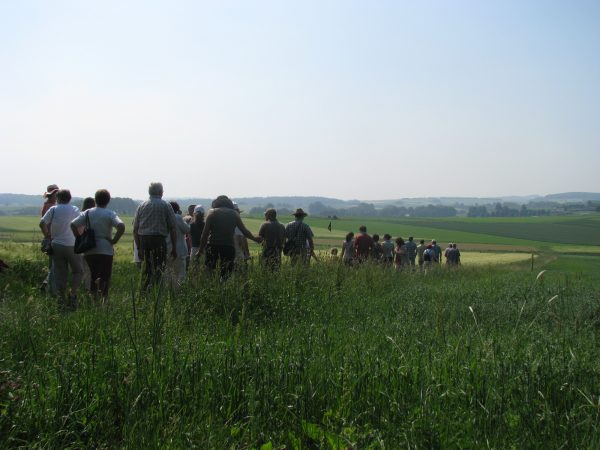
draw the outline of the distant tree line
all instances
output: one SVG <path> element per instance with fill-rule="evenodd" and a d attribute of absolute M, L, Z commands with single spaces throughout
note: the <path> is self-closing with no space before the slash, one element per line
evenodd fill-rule
<path fill-rule="evenodd" d="M 493 205 L 479 205 L 468 207 L 467 217 L 520 217 L 543 216 L 562 214 L 571 214 L 581 212 L 600 212 L 600 202 L 588 201 L 585 203 L 566 203 L 544 202 L 533 202 L 528 205 L 515 205 L 503 204 L 499 202 Z"/>
<path fill-rule="evenodd" d="M 276 206 L 272 203 L 268 203 L 264 206 L 256 206 L 251 208 L 248 212 L 251 215 L 263 215 L 266 210 L 270 208 L 276 208 L 278 217 L 291 216 L 293 212 L 292 208 L 288 205 L 278 205 Z"/>
<path fill-rule="evenodd" d="M 326 205 L 321 202 L 314 202 L 309 205 L 308 210 L 311 215 L 323 217 L 403 217 L 411 216 L 414 217 L 452 217 L 457 215 L 457 211 L 453 206 L 432 205 L 409 207 L 391 205 L 387 205 L 380 209 L 375 208 L 374 204 L 368 203 L 360 203 L 354 206 L 343 208 L 334 208 Z"/>

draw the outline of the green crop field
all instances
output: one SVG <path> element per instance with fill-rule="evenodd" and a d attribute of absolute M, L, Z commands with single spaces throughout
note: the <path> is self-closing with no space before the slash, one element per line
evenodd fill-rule
<path fill-rule="evenodd" d="M 0 217 L 0 257 L 11 267 L 0 275 L 0 448 L 141 448 L 263 449 L 508 448 L 600 448 L 600 261 L 598 245 L 571 244 L 568 236 L 598 220 L 598 216 L 526 220 L 406 220 L 348 219 L 332 221 L 333 231 L 326 230 L 330 220 L 309 218 L 323 257 L 309 267 L 293 268 L 286 261 L 278 274 L 262 270 L 255 257 L 246 270 L 223 282 L 194 267 L 178 291 L 163 286 L 147 293 L 140 292 L 140 272 L 131 261 L 131 229 L 117 248 L 110 299 L 99 304 L 80 291 L 80 307 L 70 313 L 61 309 L 56 300 L 37 291 L 48 262 L 39 250 L 38 217 Z M 364 223 L 373 232 L 458 242 L 463 249 L 463 266 L 454 270 L 442 267 L 428 273 L 397 271 L 369 263 L 353 269 L 327 257 L 327 249 L 340 243 L 344 235 Z M 569 229 L 549 243 L 522 225 L 546 226 L 555 223 Z M 256 232 L 262 220 L 249 218 L 244 221 Z M 490 233 L 499 223 L 506 225 L 502 235 Z"/>
<path fill-rule="evenodd" d="M 574 217 L 569 220 L 556 220 L 550 217 L 540 220 L 514 219 L 510 221 L 468 219 L 458 220 L 436 220 L 432 226 L 445 230 L 471 232 L 480 234 L 495 235 L 510 239 L 513 238 L 554 243 L 574 244 L 596 246 L 600 246 L 600 218 L 595 215 L 590 217 Z M 415 225 L 432 225 L 431 223 L 424 221 L 413 221 Z"/>

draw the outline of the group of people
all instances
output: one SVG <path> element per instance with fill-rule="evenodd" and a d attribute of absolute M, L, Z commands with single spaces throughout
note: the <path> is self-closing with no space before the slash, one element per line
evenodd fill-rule
<path fill-rule="evenodd" d="M 434 238 L 429 244 L 425 244 L 425 240 L 421 240 L 418 246 L 411 235 L 406 242 L 401 236 L 393 240 L 390 234 L 385 234 L 381 243 L 379 234 L 368 235 L 366 226 L 359 226 L 359 233 L 356 237 L 353 232 L 349 232 L 342 243 L 341 257 L 344 263 L 350 265 L 359 264 L 369 261 L 383 264 L 387 266 L 394 266 L 397 270 L 414 269 L 418 264 L 419 269 L 426 271 L 442 263 L 442 250 Z M 455 243 L 449 243 L 443 255 L 448 266 L 456 266 L 460 264 L 460 252 Z M 337 249 L 332 253 L 337 255 Z"/>
<path fill-rule="evenodd" d="M 250 257 L 248 239 L 263 245 L 260 259 L 262 264 L 272 270 L 277 270 L 281 264 L 282 252 L 290 256 L 292 264 L 305 263 L 314 252 L 313 232 L 303 220 L 307 215 L 300 207 L 294 214 L 295 220 L 285 226 L 278 221 L 276 209 L 270 208 L 265 211 L 265 221 L 261 226 L 256 237 L 246 227 L 241 219 L 239 206 L 224 194 L 215 199 L 206 215 L 203 205 L 189 205 L 187 216 L 181 218 L 181 211 L 178 204 L 172 201 L 170 209 L 162 199 L 163 189 L 161 183 L 152 183 L 149 188 L 150 198 L 139 206 L 134 219 L 133 230 L 136 262 L 145 261 L 144 287 L 148 287 L 166 271 L 179 285 L 184 281 L 190 264 L 196 263 L 204 256 L 204 264 L 211 273 L 218 270 L 222 279 L 228 277 L 236 267 L 242 271 Z M 175 247 L 169 244 L 176 241 Z"/>
<path fill-rule="evenodd" d="M 162 183 L 151 183 L 148 192 L 150 197 L 137 208 L 133 222 L 134 258 L 144 269 L 143 288 L 148 289 L 166 276 L 173 286 L 181 285 L 191 264 L 197 262 L 204 256 L 204 264 L 210 272 L 218 270 L 222 278 L 227 278 L 236 267 L 243 269 L 250 256 L 247 239 L 262 244 L 261 262 L 271 270 L 277 270 L 281 264 L 282 252 L 289 256 L 292 264 L 306 263 L 314 252 L 313 234 L 309 225 L 302 221 L 308 215 L 300 208 L 294 212 L 295 219 L 286 226 L 278 222 L 276 210 L 272 208 L 265 210 L 265 220 L 256 237 L 246 228 L 241 218 L 238 205 L 223 194 L 215 199 L 206 215 L 203 205 L 190 205 L 184 217 L 178 203 L 163 200 L 164 189 Z M 114 247 L 125 231 L 125 224 L 114 211 L 107 208 L 111 194 L 105 189 L 98 190 L 93 198 L 85 198 L 81 209 L 71 204 L 71 192 L 54 184 L 48 186 L 44 196 L 45 200 L 41 212 L 40 227 L 47 245 L 43 245 L 49 257 L 48 274 L 40 289 L 56 295 L 72 307 L 77 304 L 77 292 L 84 279 L 92 295 L 107 298 L 112 274 Z M 95 245 L 81 255 L 76 253 L 76 240 L 87 228 L 94 231 Z"/>
<path fill-rule="evenodd" d="M 177 202 L 166 202 L 163 198 L 164 189 L 162 183 L 152 182 L 148 188 L 149 198 L 137 207 L 133 222 L 134 258 L 143 268 L 143 288 L 147 289 L 166 277 L 175 288 L 183 283 L 190 266 L 204 257 L 204 264 L 210 273 L 217 271 L 223 280 L 236 269 L 243 270 L 249 257 L 248 239 L 261 245 L 260 261 L 267 269 L 275 271 L 281 267 L 282 254 L 289 256 L 292 265 L 307 264 L 315 255 L 312 229 L 303 220 L 308 214 L 300 207 L 293 214 L 294 220 L 284 225 L 279 222 L 275 208 L 268 208 L 264 214 L 265 220 L 256 236 L 246 228 L 241 218 L 239 206 L 225 195 L 217 197 L 206 214 L 203 205 L 189 205 L 185 217 Z M 107 299 L 112 271 L 114 247 L 125 231 L 125 224 L 114 211 L 108 209 L 111 197 L 106 188 L 96 191 L 94 198 L 89 197 L 84 200 L 81 210 L 70 203 L 71 192 L 54 184 L 47 187 L 40 225 L 49 255 L 48 275 L 41 288 L 59 296 L 72 306 L 76 304 L 77 291 L 84 279 L 92 295 Z M 365 226 L 361 226 L 358 235 L 349 232 L 342 246 L 341 259 L 348 265 L 359 264 L 371 260 L 401 269 L 418 266 L 425 269 L 442 261 L 442 251 L 434 239 L 428 246 L 422 239 L 418 246 L 410 236 L 406 242 L 401 236 L 392 241 L 390 234 L 384 234 L 382 243 L 377 233 L 370 237 Z M 76 253 L 76 239 L 89 229 L 93 230 L 96 244 L 81 255 Z M 444 254 L 448 265 L 460 265 L 460 253 L 455 244 L 450 244 Z"/>
<path fill-rule="evenodd" d="M 48 186 L 44 195 L 45 199 L 41 212 L 42 217 L 39 225 L 44 236 L 43 248 L 49 257 L 47 277 L 39 288 L 44 291 L 48 290 L 65 302 L 68 307 L 74 308 L 77 304 L 77 290 L 85 279 L 91 292 L 95 296 L 107 297 L 112 270 L 114 252 L 113 247 L 119 241 L 125 230 L 125 225 L 115 212 L 107 208 L 111 198 L 110 193 L 105 189 L 96 190 L 94 198 L 88 197 L 84 201 L 81 209 L 71 204 L 71 192 L 67 189 L 60 189 L 56 184 Z M 76 238 L 87 229 L 93 229 L 95 233 L 95 245 L 83 255 L 75 253 Z"/>

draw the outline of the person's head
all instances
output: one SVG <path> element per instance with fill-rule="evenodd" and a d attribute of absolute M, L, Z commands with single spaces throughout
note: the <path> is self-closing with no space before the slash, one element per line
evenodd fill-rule
<path fill-rule="evenodd" d="M 424 245 L 425 241 L 426 240 L 422 239 L 420 240 L 420 244 Z"/>
<path fill-rule="evenodd" d="M 399 238 L 396 238 L 395 242 L 398 247 L 399 247 L 405 244 L 405 242 L 403 238 L 401 237 L 397 237 Z"/>
<path fill-rule="evenodd" d="M 272 221 L 276 220 L 277 214 L 275 209 L 273 208 L 269 208 L 265 211 L 264 215 L 266 220 L 271 221 Z"/>
<path fill-rule="evenodd" d="M 205 211 L 202 205 L 196 205 L 193 211 L 193 221 L 196 222 L 201 222 L 205 219 L 204 218 Z"/>
<path fill-rule="evenodd" d="M 330 252 L 331 256 L 337 256 L 338 252 L 338 249 L 336 248 L 331 248 Z"/>
<path fill-rule="evenodd" d="M 232 201 L 225 195 L 219 195 L 214 201 L 213 199 L 212 205 L 211 203 L 212 208 L 223 208 L 234 209 L 234 206 Z"/>
<path fill-rule="evenodd" d="M 452 246 L 452 248 L 456 249 L 457 248 L 457 244 L 455 243 L 453 243 Z"/>
<path fill-rule="evenodd" d="M 59 188 L 56 184 L 52 184 L 47 186 L 46 192 L 44 193 L 43 197 L 47 199 L 51 199 L 55 198 L 56 195 L 59 190 Z"/>
<path fill-rule="evenodd" d="M 180 207 L 178 203 L 174 201 L 170 201 L 169 203 L 171 206 L 173 210 L 176 214 L 180 214 L 181 212 Z"/>
<path fill-rule="evenodd" d="M 432 249 L 433 248 L 432 244 L 428 244 L 427 247 L 427 249 Z"/>
<path fill-rule="evenodd" d="M 187 209 L 188 215 L 192 216 L 194 214 L 194 210 L 196 206 L 197 205 L 189 205 Z"/>
<path fill-rule="evenodd" d="M 362 233 L 366 233 L 367 231 L 367 227 L 364 225 L 362 225 L 359 227 L 359 231 Z"/>
<path fill-rule="evenodd" d="M 81 209 L 81 211 L 85 211 L 95 207 L 96 205 L 94 198 L 90 197 L 86 197 L 83 201 Z"/>
<path fill-rule="evenodd" d="M 101 189 L 96 191 L 95 196 L 95 201 L 97 206 L 102 207 L 106 207 L 109 203 L 111 199 L 111 196 L 108 190 L 104 189 Z"/>
<path fill-rule="evenodd" d="M 409 236 L 408 240 L 411 242 L 413 241 L 413 236 Z"/>
<path fill-rule="evenodd" d="M 372 238 L 374 242 L 378 242 L 380 238 L 381 237 L 377 234 L 373 234 Z"/>
<path fill-rule="evenodd" d="M 433 247 L 434 246 L 437 244 L 437 243 L 435 239 L 432 239 L 431 243 Z"/>
<path fill-rule="evenodd" d="M 345 237 L 346 242 L 350 242 L 353 238 L 354 237 L 354 233 L 353 232 L 349 232 L 348 234 L 347 232 L 346 239 Z"/>
<path fill-rule="evenodd" d="M 387 233 L 385 234 L 384 235 L 384 240 L 386 240 L 386 241 L 391 239 L 391 235 Z"/>
<path fill-rule="evenodd" d="M 150 196 L 155 196 L 162 197 L 164 192 L 162 183 L 158 182 L 151 182 L 148 191 Z"/>
<path fill-rule="evenodd" d="M 57 202 L 61 204 L 68 204 L 72 198 L 71 195 L 70 191 L 67 189 L 62 189 L 57 191 Z"/>
<path fill-rule="evenodd" d="M 301 208 L 297 208 L 293 215 L 296 219 L 302 221 L 308 214 Z"/>
<path fill-rule="evenodd" d="M 452 243 L 448 243 L 448 248 L 452 248 L 453 243 L 452 245 Z"/>

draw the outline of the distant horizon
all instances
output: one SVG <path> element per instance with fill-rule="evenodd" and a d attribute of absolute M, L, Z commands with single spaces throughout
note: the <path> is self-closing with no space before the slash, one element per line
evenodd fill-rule
<path fill-rule="evenodd" d="M 576 194 L 585 195 L 596 195 L 600 196 L 600 192 L 586 191 L 567 191 L 565 192 L 556 192 L 545 194 L 500 195 L 494 196 L 480 196 L 476 195 L 462 196 L 443 195 L 439 196 L 402 197 L 361 199 L 359 198 L 343 198 L 325 195 L 256 195 L 228 196 L 234 200 L 239 199 L 264 198 L 323 198 L 350 202 L 355 201 L 368 203 L 369 202 L 379 202 L 405 200 L 432 199 L 494 199 L 517 198 L 544 198 L 550 196 Z M 194 199 L 198 198 L 207 199 L 215 199 L 217 195 L 213 196 L 195 195 L 181 195 L 173 196 L 164 194 L 164 199 Z M 43 194 L 35 194 L 11 192 L 0 192 L 0 195 L 15 195 L 38 196 L 43 199 Z M 133 200 L 143 200 L 149 196 L 140 197 L 136 197 L 128 195 L 117 195 L 111 192 L 111 197 L 129 198 Z M 78 198 L 84 198 L 88 196 L 93 196 L 94 192 L 87 194 L 80 194 L 70 189 L 72 196 Z M 218 194 L 222 196 L 228 194 Z"/>

